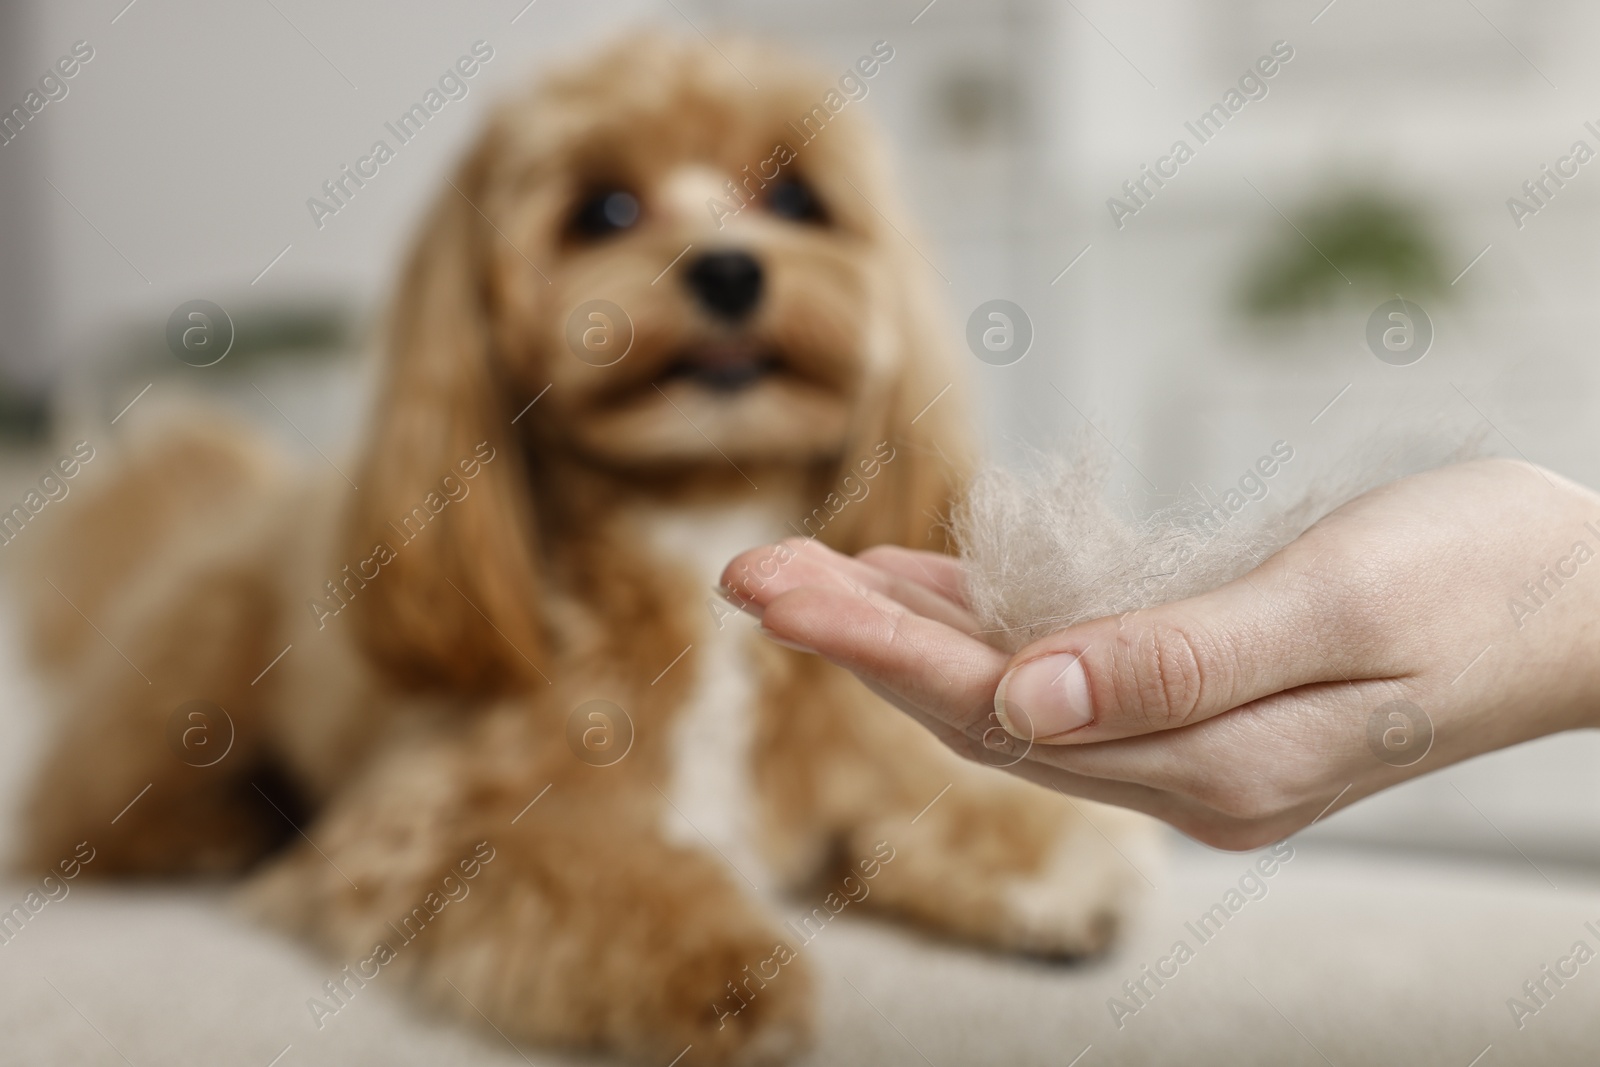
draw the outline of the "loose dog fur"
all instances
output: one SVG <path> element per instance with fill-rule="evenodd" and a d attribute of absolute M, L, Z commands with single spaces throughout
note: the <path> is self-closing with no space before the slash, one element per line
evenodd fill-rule
<path fill-rule="evenodd" d="M 686 1063 L 781 1061 L 803 1048 L 815 1023 L 813 960 L 774 917 L 774 890 L 808 900 L 884 855 L 862 905 L 983 946 L 1049 955 L 1091 954 L 1105 945 L 1137 878 L 1101 835 L 1127 843 L 1143 826 L 1102 808 L 1093 825 L 1066 799 L 958 758 L 835 667 L 764 642 L 710 591 L 734 551 L 793 531 L 847 551 L 885 542 L 935 548 L 967 455 L 965 421 L 946 385 L 957 378 L 924 266 L 906 239 L 873 134 L 848 107 L 783 167 L 784 192 L 746 183 L 749 206 L 718 225 L 706 204 L 793 136 L 785 127 L 825 101 L 830 81 L 747 44 L 721 46 L 735 66 L 762 73 L 757 93 L 709 46 L 655 37 L 627 40 L 501 108 L 433 207 L 402 276 L 385 347 L 384 382 L 354 477 L 313 483 L 230 430 L 198 425 L 125 448 L 115 482 L 76 501 L 48 538 L 31 632 L 62 709 L 59 734 L 34 790 L 24 861 L 49 866 L 90 840 L 96 875 L 252 874 L 248 900 L 343 964 L 369 960 L 381 941 L 419 994 L 447 1012 L 530 1040 L 598 1047 L 664 1063 L 692 1044 Z M 577 358 L 566 333 L 575 308 L 598 298 L 625 308 L 634 336 L 624 359 L 603 368 Z M 707 303 L 702 255 L 745 252 L 760 265 L 759 298 L 738 321 Z M 180 759 L 168 725 L 191 699 L 226 709 L 232 746 L 209 767 Z M 464 897 L 435 909 L 441 884 L 491 849 Z M 782 945 L 795 957 L 754 993 L 747 974 Z M 594 208 L 609 189 L 634 196 L 638 217 Z M 622 714 L 573 716 L 590 700 L 609 700 Z M 408 941 L 396 933 L 421 908 L 426 926 Z"/>

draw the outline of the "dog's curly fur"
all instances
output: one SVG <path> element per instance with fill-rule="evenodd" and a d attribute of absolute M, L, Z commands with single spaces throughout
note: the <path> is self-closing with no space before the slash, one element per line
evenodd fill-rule
<path fill-rule="evenodd" d="M 402 276 L 385 347 L 384 381 L 352 482 L 310 479 L 228 429 L 199 423 L 123 449 L 118 476 L 75 502 L 47 539 L 31 633 L 63 714 L 33 795 L 24 862 L 51 865 L 85 838 L 98 850 L 93 875 L 253 874 L 248 899 L 342 963 L 364 960 L 486 841 L 495 859 L 387 965 L 443 1010 L 531 1040 L 605 1048 L 633 1056 L 710 1063 L 780 1060 L 803 1047 L 814 1024 L 813 960 L 776 919 L 768 890 L 813 894 L 890 849 L 862 904 L 986 946 L 1051 955 L 1096 952 L 1125 908 L 1134 874 L 1100 834 L 1138 834 L 1107 809 L 1092 826 L 1066 799 L 957 758 L 839 669 L 763 641 L 710 594 L 723 560 L 789 527 L 849 553 L 879 543 L 941 548 L 940 521 L 965 470 L 966 425 L 948 385 L 956 379 L 934 291 L 895 206 L 874 134 L 846 107 L 783 168 L 820 206 L 809 218 L 783 217 L 749 184 L 750 205 L 719 228 L 705 202 L 794 137 L 785 127 L 824 102 L 830 81 L 751 44 L 630 38 L 500 107 L 433 207 Z M 748 251 L 765 272 L 760 306 L 737 324 L 709 315 L 684 279 L 701 253 Z M 565 337 L 572 310 L 595 298 L 626 308 L 635 336 L 623 360 L 603 368 L 576 358 Z M 225 758 L 191 767 L 168 742 L 173 709 L 198 698 L 223 707 L 235 733 Z M 568 740 L 574 708 L 595 698 L 613 702 L 632 725 L 631 749 L 608 767 Z M 638 221 L 598 236 L 570 222 L 585 198 L 610 187 L 637 197 Z M 747 976 L 783 942 L 795 958 L 756 990 Z M 729 64 L 761 73 L 755 93 Z"/>

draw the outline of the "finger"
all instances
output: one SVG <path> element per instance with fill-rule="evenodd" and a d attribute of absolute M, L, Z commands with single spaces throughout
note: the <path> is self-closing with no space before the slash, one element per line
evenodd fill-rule
<path fill-rule="evenodd" d="M 833 588 L 857 585 L 844 573 L 843 566 L 846 557 L 808 539 L 789 538 L 778 542 L 755 547 L 739 554 L 725 568 L 720 580 L 722 588 L 729 599 L 759 618 L 772 600 L 794 589 L 809 585 Z"/>
<path fill-rule="evenodd" d="M 843 554 L 810 539 L 790 538 L 776 544 L 753 549 L 735 558 L 726 569 L 721 580 L 735 602 L 760 617 L 772 599 L 794 589 L 807 585 L 850 590 L 865 588 L 895 600 L 907 608 L 969 634 L 977 625 L 966 610 L 926 585 Z"/>
<path fill-rule="evenodd" d="M 982 742 L 984 722 L 993 721 L 992 692 L 1006 661 L 1004 654 L 967 635 L 909 611 L 902 605 L 867 588 L 804 586 L 779 595 L 768 603 L 762 629 L 820 655 L 856 674 L 874 692 L 905 711 L 956 752 L 974 759 L 969 739 Z M 1217 847 L 1253 848 L 1263 839 L 1261 826 L 1226 817 L 1183 795 L 1139 782 L 1089 775 L 1040 761 L 1057 750 L 1024 744 L 1021 758 L 979 760 L 1061 792 L 1145 812 Z"/>
<path fill-rule="evenodd" d="M 864 563 L 918 583 L 964 609 L 969 608 L 966 593 L 966 574 L 964 565 L 956 558 L 945 554 L 905 548 L 897 545 L 878 545 L 858 553 L 856 558 Z"/>
<path fill-rule="evenodd" d="M 1214 820 L 1215 815 L 1183 797 L 1138 783 L 1081 774 L 1036 760 L 1036 756 L 1065 751 L 1057 748 L 1035 748 L 1018 741 L 1010 751 L 992 745 L 988 730 L 980 733 L 976 727 L 963 731 L 908 704 L 900 694 L 867 677 L 861 677 L 863 684 L 881 698 L 899 708 L 958 756 L 1011 774 L 1069 797 L 1078 797 L 1139 811 L 1165 821 L 1194 823 L 1199 814 Z"/>
<path fill-rule="evenodd" d="M 1136 781 L 1090 775 L 1041 761 L 1066 752 L 1035 744 L 1004 758 L 983 758 L 969 742 L 983 743 L 983 726 L 993 718 L 989 697 L 1005 661 L 1004 653 L 931 620 L 904 612 L 903 607 L 866 589 L 850 592 L 834 588 L 802 587 L 779 596 L 769 604 L 762 628 L 816 652 L 856 674 L 872 691 L 908 713 L 955 752 L 1064 793 L 1140 811 L 1169 823 L 1200 840 L 1224 848 L 1251 848 L 1271 839 L 1270 825 L 1232 818 L 1183 795 Z"/>
<path fill-rule="evenodd" d="M 993 715 L 993 693 L 1006 665 L 1006 655 L 954 627 L 916 613 L 898 601 L 863 586 L 811 585 L 785 592 L 767 604 L 761 624 L 765 632 L 815 652 L 887 691 L 898 706 L 913 708 L 963 733 Z"/>
<path fill-rule="evenodd" d="M 1373 762 L 1365 766 L 1331 766 L 1324 755 L 1305 745 L 1302 728 L 1270 733 L 1251 732 L 1247 745 L 1225 731 L 1212 732 L 1209 728 L 1230 718 L 1225 715 L 1184 731 L 1108 743 L 1115 746 L 1158 742 L 1166 748 L 1157 761 L 1170 765 L 1171 773 L 1153 773 L 1149 777 L 1175 781 L 1176 789 L 1149 788 L 1172 801 L 1167 810 L 1173 815 L 1155 813 L 1196 838 L 1222 848 L 1247 848 L 1295 832 L 1371 794 L 1404 780 L 1409 772 Z M 1034 752 L 1077 754 L 1101 746 L 1035 746 Z M 1193 773 L 1205 760 L 1218 760 L 1219 753 L 1226 754 L 1211 766 L 1228 768 L 1223 773 Z M 1262 709 L 1263 718 L 1279 719 L 1288 709 Z M 1116 762 L 1150 753 L 1118 752 Z M 1109 761 L 1092 768 L 1103 773 L 1111 769 Z M 1245 844 L 1229 844 L 1247 837 Z"/>
<path fill-rule="evenodd" d="M 1275 790 L 1280 807 L 1283 795 L 1298 794 L 1296 804 L 1342 775 L 1363 774 L 1380 766 L 1367 750 L 1364 733 L 1365 709 L 1376 706 L 1393 694 L 1392 683 L 1372 682 L 1363 687 L 1331 682 L 1309 686 L 1271 696 L 1184 728 L 1084 745 L 1042 745 L 1035 748 L 1037 761 L 1081 774 L 1132 782 L 1183 795 L 1215 809 L 1242 815 L 1237 806 L 1263 807 L 1265 793 Z"/>
<path fill-rule="evenodd" d="M 1202 595 L 1145 610 L 1076 625 L 1035 642 L 1016 654 L 997 693 L 996 708 L 1015 734 L 1051 744 L 1083 744 L 1177 728 L 1198 722 L 1268 695 L 1310 683 L 1374 675 L 1369 614 L 1361 611 L 1352 594 L 1292 573 L 1281 555 L 1245 577 Z"/>

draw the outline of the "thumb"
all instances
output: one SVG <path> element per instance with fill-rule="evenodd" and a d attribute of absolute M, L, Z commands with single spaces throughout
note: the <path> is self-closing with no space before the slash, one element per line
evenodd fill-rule
<path fill-rule="evenodd" d="M 1014 655 L 995 694 L 996 713 L 1008 731 L 1021 739 L 1059 745 L 1095 742 L 1180 728 L 1287 689 L 1316 682 L 1346 680 L 1363 669 L 1356 659 L 1358 642 L 1343 640 L 1346 597 L 1330 594 L 1315 600 L 1313 591 L 1322 583 L 1264 583 L 1257 572 L 1199 596 L 1131 613 L 1085 622 L 1036 641 Z M 1261 589 L 1276 586 L 1270 596 Z"/>

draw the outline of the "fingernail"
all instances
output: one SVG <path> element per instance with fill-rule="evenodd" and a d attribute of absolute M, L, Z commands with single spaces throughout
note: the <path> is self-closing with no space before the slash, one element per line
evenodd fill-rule
<path fill-rule="evenodd" d="M 1026 741 L 1043 740 L 1081 727 L 1091 722 L 1093 717 L 1085 671 L 1076 655 L 1056 654 L 1029 661 L 1013 669 L 1004 676 L 995 694 L 995 711 L 1003 727 L 1012 735 Z"/>
<path fill-rule="evenodd" d="M 810 654 L 816 654 L 814 649 L 783 637 L 762 626 L 758 627 L 758 631 L 762 636 L 776 644 L 795 651 Z"/>

